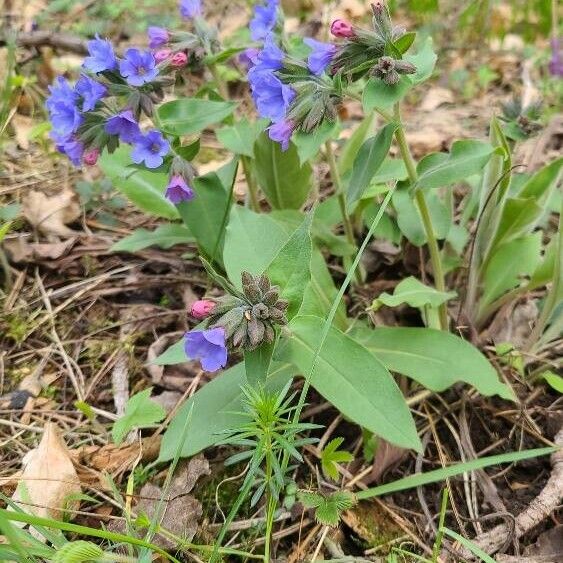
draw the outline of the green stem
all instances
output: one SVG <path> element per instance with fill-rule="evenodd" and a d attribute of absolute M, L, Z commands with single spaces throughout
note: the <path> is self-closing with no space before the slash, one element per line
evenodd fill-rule
<path fill-rule="evenodd" d="M 434 277 L 434 283 L 437 290 L 441 292 L 446 292 L 444 272 L 440 252 L 431 217 L 424 193 L 421 189 L 415 188 L 415 201 L 418 208 L 426 235 Z M 416 168 L 416 164 L 413 158 L 405 136 L 404 129 L 401 119 L 399 104 L 395 105 L 395 119 L 398 125 L 395 135 L 412 187 L 415 187 L 418 180 L 418 174 Z M 449 327 L 446 305 L 444 302 L 438 309 L 441 329 L 447 331 Z"/>
<path fill-rule="evenodd" d="M 246 179 L 249 192 L 250 205 L 253 211 L 258 212 L 260 211 L 260 205 L 258 195 L 258 188 L 251 170 L 251 165 L 249 157 L 244 155 L 240 156 L 242 166 Z"/>
<path fill-rule="evenodd" d="M 218 70 L 215 64 L 211 62 L 208 67 L 213 78 L 216 84 L 220 94 L 226 101 L 229 96 L 228 89 L 226 83 L 222 79 L 219 74 Z"/>
<path fill-rule="evenodd" d="M 356 245 L 352 223 L 346 209 L 345 196 L 339 171 L 337 165 L 331 142 L 327 141 L 325 144 L 327 159 L 329 165 L 331 177 L 334 184 L 337 198 L 342 218 L 345 234 L 348 241 L 354 248 Z M 360 283 L 362 282 L 360 269 L 355 272 L 357 282 Z"/>

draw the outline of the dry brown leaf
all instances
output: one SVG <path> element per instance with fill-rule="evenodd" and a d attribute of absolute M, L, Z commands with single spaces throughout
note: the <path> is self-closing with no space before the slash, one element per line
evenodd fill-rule
<path fill-rule="evenodd" d="M 53 243 L 30 243 L 21 237 L 5 241 L 4 246 L 9 254 L 12 261 L 17 263 L 26 262 L 39 262 L 47 260 L 55 260 L 68 253 L 76 242 L 76 238 L 70 238 L 66 241 Z"/>
<path fill-rule="evenodd" d="M 37 516 L 58 519 L 62 519 L 64 509 L 76 506 L 76 501 L 68 503 L 69 496 L 80 493 L 81 489 L 77 473 L 72 462 L 67 448 L 59 433 L 57 426 L 53 423 L 47 423 L 39 446 L 27 454 L 24 459 L 24 468 L 17 488 L 12 498 L 22 509 Z"/>
<path fill-rule="evenodd" d="M 210 473 L 209 463 L 202 454 L 180 464 L 176 473 L 172 479 L 166 496 L 160 487 L 151 483 L 144 484 L 139 493 L 140 499 L 135 509 L 136 514 L 146 514 L 151 522 L 156 517 L 159 500 L 164 497 L 164 513 L 160 523 L 162 528 L 182 538 L 188 542 L 192 540 L 198 528 L 198 521 L 202 514 L 201 503 L 190 494 L 199 478 Z M 154 542 L 166 549 L 176 548 L 177 544 L 166 537 L 157 534 Z M 119 532 L 124 531 L 124 522 L 114 520 L 108 526 L 112 531 Z"/>
<path fill-rule="evenodd" d="M 26 150 L 29 148 L 30 140 L 30 134 L 35 124 L 34 119 L 28 116 L 22 115 L 16 112 L 11 119 L 11 123 L 17 143 L 21 149 Z"/>
<path fill-rule="evenodd" d="M 409 451 L 407 450 L 396 446 L 382 439 L 379 439 L 377 449 L 373 463 L 372 471 L 367 478 L 368 483 L 378 482 L 390 468 L 395 466 L 402 461 Z"/>
<path fill-rule="evenodd" d="M 54 196 L 48 196 L 42 192 L 34 190 L 30 191 L 23 199 L 22 204 L 23 214 L 29 223 L 47 235 L 54 235 L 64 237 L 76 235 L 77 233 L 65 225 L 72 222 L 80 217 L 81 213 L 80 207 L 76 195 L 71 191 L 66 189 Z"/>

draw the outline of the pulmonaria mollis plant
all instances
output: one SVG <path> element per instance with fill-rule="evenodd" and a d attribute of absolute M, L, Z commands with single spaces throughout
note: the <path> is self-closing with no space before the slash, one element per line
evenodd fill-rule
<path fill-rule="evenodd" d="M 242 272 L 242 293 L 236 292 L 232 295 L 228 294 L 213 301 L 209 299 L 198 301 L 192 306 L 191 313 L 196 319 L 205 319 L 200 328 L 188 332 L 185 336 L 185 350 L 188 357 L 200 360 L 203 370 L 214 371 L 226 365 L 228 349 L 245 351 L 252 350 L 265 343 L 271 343 L 275 341 L 276 327 L 287 324 L 286 312 L 288 302 L 279 298 L 280 291 L 278 287 L 273 286 L 266 275 L 254 276 L 247 272 Z"/>
<path fill-rule="evenodd" d="M 88 55 L 84 60 L 80 77 L 73 86 L 62 76 L 57 77 L 50 90 L 46 105 L 52 126 L 51 135 L 59 151 L 67 156 L 75 166 L 95 164 L 103 150 L 112 154 L 121 143 L 132 145 L 131 157 L 132 163 L 156 170 L 164 164 L 171 173 L 166 195 L 173 204 L 194 198 L 192 187 L 194 174 L 192 167 L 175 151 L 175 145 L 152 122 L 156 105 L 163 101 L 166 87 L 175 84 L 175 75 L 191 61 L 200 61 L 217 47 L 216 32 L 207 26 L 202 17 L 202 6 L 200 0 L 182 0 L 179 5 L 182 16 L 193 21 L 194 32 L 181 31 L 173 32 L 163 28 L 151 26 L 148 30 L 149 49 L 127 48 L 122 56 L 118 56 L 112 43 L 98 36 L 87 43 Z"/>
<path fill-rule="evenodd" d="M 248 78 L 253 98 L 259 115 L 270 120 L 269 136 L 286 150 L 294 131 L 312 132 L 326 121 L 335 121 L 338 107 L 351 84 L 369 74 L 392 86 L 398 82 L 402 74 L 413 74 L 417 70 L 412 63 L 402 60 L 402 53 L 395 45 L 406 33 L 404 28 L 393 26 L 386 5 L 382 2 L 373 3 L 373 29 L 367 30 L 356 27 L 342 20 L 335 20 L 331 26 L 331 33 L 342 41 L 336 44 L 320 42 L 312 38 L 305 38 L 304 43 L 311 49 L 306 61 L 289 55 L 273 32 L 275 19 L 271 17 L 277 6 L 277 2 L 269 2 L 267 6 L 257 8 L 257 14 L 251 24 L 252 37 L 264 39 L 263 49 L 247 51 L 246 55 L 249 60 Z M 269 27 L 263 23 L 264 19 L 270 23 Z M 266 11 L 270 18 L 262 17 Z"/>

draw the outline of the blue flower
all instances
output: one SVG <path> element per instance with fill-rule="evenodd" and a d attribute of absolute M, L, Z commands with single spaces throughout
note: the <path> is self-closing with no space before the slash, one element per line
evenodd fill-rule
<path fill-rule="evenodd" d="M 50 102 L 48 106 L 50 120 L 54 131 L 61 136 L 68 136 L 77 131 L 77 130 L 83 121 L 83 117 L 76 106 L 74 100 L 68 101 L 58 101 Z"/>
<path fill-rule="evenodd" d="M 305 38 L 304 43 L 309 46 L 312 50 L 308 57 L 308 67 L 311 72 L 317 76 L 322 74 L 331 62 L 337 50 L 337 46 L 329 43 L 325 43 L 317 41 L 311 38 Z"/>
<path fill-rule="evenodd" d="M 92 111 L 95 107 L 98 101 L 102 99 L 107 93 L 107 88 L 100 83 L 85 75 L 82 75 L 77 82 L 75 86 L 75 92 L 81 96 L 83 101 L 82 110 L 84 112 Z"/>
<path fill-rule="evenodd" d="M 140 136 L 140 129 L 138 124 L 133 115 L 132 110 L 128 109 L 115 115 L 107 120 L 105 127 L 106 132 L 113 135 L 119 135 L 120 140 L 127 143 L 131 143 Z"/>
<path fill-rule="evenodd" d="M 83 67 L 91 72 L 96 73 L 108 70 L 114 70 L 117 66 L 117 60 L 115 56 L 111 42 L 107 40 L 100 39 L 98 35 L 96 35 L 96 39 L 89 41 L 87 45 L 90 56 L 85 58 L 83 65 Z"/>
<path fill-rule="evenodd" d="M 203 330 L 194 330 L 186 333 L 184 345 L 186 355 L 192 359 L 199 359 L 201 363 L 201 367 L 206 371 L 213 372 L 225 366 L 227 362 L 227 350 L 225 340 L 225 329 L 220 327 Z"/>
<path fill-rule="evenodd" d="M 274 141 L 280 143 L 283 152 L 288 149 L 290 140 L 294 130 L 295 126 L 294 122 L 291 120 L 284 119 L 280 121 L 271 125 L 268 129 L 269 138 Z"/>
<path fill-rule="evenodd" d="M 251 33 L 251 38 L 256 41 L 265 39 L 275 26 L 277 19 L 277 11 L 279 0 L 267 0 L 266 6 L 257 6 L 255 9 L 255 14 L 249 25 Z"/>
<path fill-rule="evenodd" d="M 170 37 L 168 30 L 161 27 L 151 26 L 148 28 L 149 46 L 151 49 L 155 49 L 165 44 L 169 41 Z"/>
<path fill-rule="evenodd" d="M 181 175 L 175 174 L 170 179 L 165 194 L 166 197 L 175 205 L 183 201 L 187 201 L 193 199 L 195 195 L 192 189 Z"/>
<path fill-rule="evenodd" d="M 74 103 L 77 99 L 77 94 L 72 88 L 69 82 L 63 76 L 58 76 L 54 84 L 49 86 L 50 96 L 47 98 L 45 106 L 49 109 L 59 102 L 70 103 Z"/>
<path fill-rule="evenodd" d="M 251 70 L 256 73 L 264 71 L 274 71 L 282 68 L 283 64 L 284 53 L 275 43 L 271 35 L 265 40 L 263 49 L 255 56 L 255 66 Z"/>
<path fill-rule="evenodd" d="M 68 157 L 75 166 L 79 166 L 81 163 L 84 150 L 84 144 L 73 135 L 66 136 L 60 135 L 55 131 L 51 131 L 50 136 L 55 142 L 57 150 Z"/>
<path fill-rule="evenodd" d="M 275 122 L 281 120 L 285 116 L 290 105 L 296 96 L 296 92 L 289 86 L 281 82 L 279 78 L 272 73 L 261 72 L 263 73 L 256 73 L 251 82 L 252 95 L 260 117 L 268 118 Z"/>
<path fill-rule="evenodd" d="M 146 83 L 150 82 L 156 78 L 159 72 L 156 66 L 156 62 L 153 54 L 148 51 L 143 51 L 133 48 L 129 48 L 125 53 L 125 59 L 120 61 L 119 66 L 120 73 L 127 81 L 131 86 L 141 86 Z"/>
<path fill-rule="evenodd" d="M 156 130 L 152 130 L 145 135 L 141 135 L 136 138 L 133 145 L 133 149 L 131 153 L 131 158 L 135 164 L 139 164 L 144 161 L 146 167 L 151 169 L 158 168 L 163 162 L 163 157 L 169 152 L 170 146 L 168 141 L 164 138 L 160 132 Z"/>
<path fill-rule="evenodd" d="M 202 4 L 201 0 L 180 0 L 180 11 L 181 15 L 185 18 L 192 19 L 202 14 Z"/>

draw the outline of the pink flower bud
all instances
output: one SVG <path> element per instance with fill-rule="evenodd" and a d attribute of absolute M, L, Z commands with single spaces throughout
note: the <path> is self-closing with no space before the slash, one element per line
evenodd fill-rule
<path fill-rule="evenodd" d="M 332 22 L 331 28 L 331 32 L 335 37 L 344 38 L 351 38 L 356 36 L 353 26 L 349 23 L 340 19 L 338 19 Z"/>
<path fill-rule="evenodd" d="M 177 67 L 182 67 L 186 65 L 188 58 L 187 60 L 187 55 L 183 52 L 177 52 L 172 56 L 171 61 L 170 60 L 172 66 Z"/>
<path fill-rule="evenodd" d="M 99 149 L 95 148 L 85 152 L 83 156 L 83 163 L 89 166 L 92 166 L 96 164 L 99 157 L 100 153 Z"/>
<path fill-rule="evenodd" d="M 158 50 L 154 53 L 154 57 L 157 63 L 160 63 L 168 59 L 172 54 L 172 50 L 170 49 L 160 49 L 162 50 Z"/>
<path fill-rule="evenodd" d="M 215 303 L 212 301 L 203 299 L 205 300 L 198 300 L 193 303 L 191 307 L 191 314 L 194 318 L 199 319 L 203 319 L 207 317 L 215 307 Z"/>

